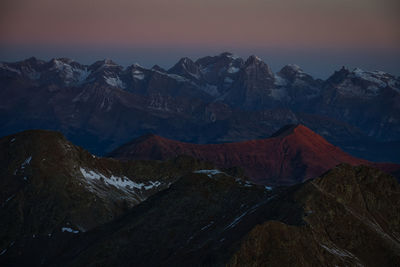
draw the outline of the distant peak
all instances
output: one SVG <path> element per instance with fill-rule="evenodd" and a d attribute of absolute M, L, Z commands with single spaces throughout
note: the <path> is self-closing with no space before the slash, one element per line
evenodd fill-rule
<path fill-rule="evenodd" d="M 20 62 L 20 63 L 34 65 L 41 64 L 45 64 L 46 62 L 37 58 L 33 56 L 31 57 L 26 59 Z"/>
<path fill-rule="evenodd" d="M 184 57 L 180 59 L 178 63 L 179 64 L 185 65 L 189 64 L 193 64 L 194 63 L 191 59 L 187 57 Z"/>
<path fill-rule="evenodd" d="M 295 64 L 289 64 L 285 66 L 277 73 L 281 76 L 286 78 L 291 81 L 295 80 L 297 78 L 301 78 L 307 76 L 307 75 L 300 66 L 299 66 Z"/>
<path fill-rule="evenodd" d="M 120 67 L 120 66 L 110 59 L 105 59 L 97 61 L 90 66 L 90 68 L 94 70 L 98 70 L 103 68 L 114 67 Z"/>
<path fill-rule="evenodd" d="M 342 66 L 340 70 L 341 71 L 349 71 L 349 70 L 346 66 Z"/>
<path fill-rule="evenodd" d="M 95 61 L 97 62 L 93 63 L 93 65 L 101 67 L 108 66 L 118 66 L 115 62 L 110 59 L 102 59 L 104 60 Z"/>
<path fill-rule="evenodd" d="M 251 63 L 263 62 L 262 61 L 260 57 L 259 59 L 259 57 L 255 55 L 252 55 L 247 59 L 246 64 Z"/>
<path fill-rule="evenodd" d="M 190 78 L 191 77 L 198 78 L 198 71 L 199 73 L 198 67 L 190 58 L 186 57 L 182 58 L 181 58 L 178 63 L 176 63 L 173 67 L 168 70 L 168 72 L 179 75 L 187 76 L 188 74 Z"/>
<path fill-rule="evenodd" d="M 290 64 L 286 65 L 286 67 L 292 69 L 294 71 L 299 72 L 303 72 L 302 68 L 299 66 L 295 64 Z"/>
<path fill-rule="evenodd" d="M 132 66 L 135 68 L 143 68 L 144 70 L 144 67 L 143 66 L 136 62 L 135 63 L 134 62 Z"/>
<path fill-rule="evenodd" d="M 117 64 L 113 61 L 110 59 L 104 59 L 103 62 L 104 65 L 109 65 L 116 66 Z"/>
<path fill-rule="evenodd" d="M 317 135 L 312 130 L 301 124 L 290 124 L 285 126 L 284 126 L 272 135 L 271 134 L 271 138 L 280 138 L 288 136 L 294 134 L 298 134 L 305 133 L 308 135 L 311 133 Z"/>
<path fill-rule="evenodd" d="M 229 58 L 234 59 L 234 60 L 239 58 L 240 57 L 230 52 L 224 52 L 219 55 L 221 57 L 225 57 Z"/>
<path fill-rule="evenodd" d="M 158 65 L 157 64 L 153 66 L 152 69 L 153 70 L 161 72 L 166 72 L 166 70 Z"/>
<path fill-rule="evenodd" d="M 280 137 L 284 137 L 289 135 L 293 133 L 295 129 L 300 125 L 298 124 L 288 124 L 290 125 L 286 125 L 279 129 L 278 131 L 271 135 L 271 138 Z"/>
<path fill-rule="evenodd" d="M 230 52 L 223 52 L 219 55 L 222 56 L 224 56 L 229 57 L 234 55 Z"/>
<path fill-rule="evenodd" d="M 354 73 L 361 73 L 366 72 L 364 70 L 358 67 L 355 68 L 351 71 Z"/>
<path fill-rule="evenodd" d="M 153 133 L 149 133 L 145 134 L 133 140 L 133 143 L 140 143 L 153 140 L 160 140 L 164 139 L 164 138 Z"/>
<path fill-rule="evenodd" d="M 39 61 L 36 57 L 32 56 L 32 57 L 26 59 L 25 61 L 30 62 L 35 62 Z"/>
<path fill-rule="evenodd" d="M 71 60 L 73 59 L 63 57 L 61 58 L 55 58 L 51 59 L 51 62 L 54 64 L 56 64 L 60 62 L 67 64 L 69 64 L 75 61 Z"/>

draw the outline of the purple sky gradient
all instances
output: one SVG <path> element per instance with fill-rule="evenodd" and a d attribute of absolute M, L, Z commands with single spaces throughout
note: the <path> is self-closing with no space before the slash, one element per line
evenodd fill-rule
<path fill-rule="evenodd" d="M 205 55 L 231 51 L 245 58 L 251 54 L 259 55 L 276 70 L 288 63 L 297 63 L 310 73 L 324 78 L 343 64 L 351 67 L 358 66 L 368 69 L 381 69 L 400 76 L 400 1 L 396 0 L 207 0 L 148 0 L 142 1 L 124 0 L 4 0 L 0 4 L 0 60 L 10 61 L 22 59 L 33 55 L 46 59 L 53 57 L 67 56 L 86 63 L 107 57 L 125 65 L 137 62 L 149 67 L 156 63 L 168 68 L 182 56 L 188 56 L 194 59 Z"/>

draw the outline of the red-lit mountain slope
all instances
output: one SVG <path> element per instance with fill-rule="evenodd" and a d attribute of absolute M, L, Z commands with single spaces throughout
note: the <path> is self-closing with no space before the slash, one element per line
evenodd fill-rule
<path fill-rule="evenodd" d="M 395 173 L 400 171 L 400 165 L 385 163 L 374 163 L 353 157 L 328 142 L 324 138 L 302 125 L 291 125 L 283 128 L 270 138 L 235 143 L 213 144 L 195 144 L 179 142 L 154 135 L 147 135 L 139 138 L 119 148 L 111 153 L 111 157 L 122 159 L 149 159 L 164 160 L 180 155 L 188 155 L 203 160 L 212 162 L 220 168 L 226 168 L 238 166 L 244 169 L 246 175 L 250 177 L 254 182 L 271 185 L 285 185 L 298 183 L 322 174 L 331 168 L 341 163 L 347 163 L 353 165 L 358 165 L 362 164 L 376 167 L 388 172 Z"/>

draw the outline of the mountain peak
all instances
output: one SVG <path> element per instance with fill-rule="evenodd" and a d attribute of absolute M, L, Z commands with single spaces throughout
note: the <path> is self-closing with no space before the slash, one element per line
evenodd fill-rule
<path fill-rule="evenodd" d="M 194 64 L 194 63 L 191 59 L 187 57 L 184 57 L 180 59 L 177 64 L 180 65 L 184 66 Z"/>
<path fill-rule="evenodd" d="M 258 63 L 263 63 L 263 61 L 259 57 L 255 55 L 252 55 L 247 59 L 245 64 L 248 65 Z"/>
<path fill-rule="evenodd" d="M 74 60 L 69 58 L 63 57 L 59 58 L 54 58 L 50 61 L 53 62 L 61 62 L 67 64 L 72 64 L 70 63 L 74 62 Z"/>
<path fill-rule="evenodd" d="M 97 69 L 105 67 L 114 67 L 119 66 L 119 65 L 115 63 L 115 62 L 110 59 L 105 59 L 97 61 L 90 66 L 92 68 Z"/>
<path fill-rule="evenodd" d="M 271 138 L 278 138 L 285 137 L 293 133 L 296 128 L 300 126 L 299 124 L 288 124 L 290 125 L 286 125 L 281 128 L 273 134 L 272 133 Z"/>
<path fill-rule="evenodd" d="M 295 64 L 289 64 L 287 65 L 283 68 L 287 68 L 293 71 L 298 72 L 304 72 L 301 67 Z"/>
<path fill-rule="evenodd" d="M 322 139 L 326 142 L 323 138 L 324 137 L 320 136 L 316 133 L 307 127 L 301 124 L 290 124 L 285 126 L 284 126 L 272 135 L 271 134 L 271 138 L 283 138 L 292 135 L 296 135 L 296 136 L 300 135 L 307 136 L 318 136 L 318 138 Z"/>
<path fill-rule="evenodd" d="M 145 134 L 135 139 L 133 142 L 137 143 L 140 142 L 152 140 L 160 140 L 164 138 L 153 133 L 148 133 L 146 134 Z"/>
<path fill-rule="evenodd" d="M 102 61 L 104 65 L 115 66 L 117 65 L 115 62 L 110 59 L 105 59 Z"/>
<path fill-rule="evenodd" d="M 158 64 L 154 65 L 151 69 L 156 71 L 163 72 L 163 73 L 167 71 L 166 70 L 158 65 L 156 65 Z"/>
<path fill-rule="evenodd" d="M 24 62 L 36 63 L 37 62 L 43 62 L 43 61 L 33 56 L 32 57 L 25 59 Z"/>
<path fill-rule="evenodd" d="M 230 58 L 236 60 L 234 59 L 239 59 L 239 56 L 236 55 L 230 52 L 224 52 L 219 55 L 221 57 L 225 57 Z"/>
<path fill-rule="evenodd" d="M 308 76 L 303 70 L 301 67 L 295 64 L 289 64 L 285 66 L 277 73 L 280 75 L 280 76 L 285 78 L 289 80 L 289 81 L 293 81 L 297 78 L 300 78 Z"/>
<path fill-rule="evenodd" d="M 187 57 L 185 57 L 180 59 L 178 63 L 175 64 L 172 68 L 167 71 L 170 73 L 180 75 L 190 79 L 195 78 L 195 79 L 199 79 L 200 75 L 200 71 L 198 66 L 191 59 Z"/>

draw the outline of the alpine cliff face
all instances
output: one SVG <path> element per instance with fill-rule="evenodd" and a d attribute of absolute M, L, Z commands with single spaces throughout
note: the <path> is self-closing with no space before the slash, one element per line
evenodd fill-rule
<path fill-rule="evenodd" d="M 205 161 L 213 162 L 219 168 L 242 167 L 246 174 L 253 182 L 270 185 L 287 185 L 299 183 L 322 174 L 340 163 L 347 163 L 353 165 L 371 165 L 393 173 L 400 171 L 400 165 L 393 164 L 375 163 L 353 157 L 327 142 L 324 138 L 302 125 L 289 125 L 276 132 L 271 138 L 254 140 L 236 143 L 214 144 L 200 145 L 180 142 L 153 135 L 147 135 L 132 141 L 109 154 L 111 157 L 124 160 L 131 159 L 165 160 L 173 158 L 179 155 L 187 155 Z"/>
<path fill-rule="evenodd" d="M 326 80 L 314 79 L 297 65 L 287 65 L 275 74 L 259 57 L 251 56 L 245 61 L 229 52 L 214 56 L 208 56 L 194 61 L 184 57 L 168 71 L 156 66 L 150 69 L 134 64 L 125 68 L 110 60 L 100 60 L 91 65 L 84 65 L 67 58 L 52 59 L 48 62 L 33 58 L 13 63 L 0 63 L 0 135 L 5 135 L 32 128 L 59 130 L 74 142 L 97 154 L 105 154 L 131 139 L 149 132 L 185 142 L 206 143 L 237 142 L 269 136 L 285 125 L 301 123 L 353 155 L 375 161 L 399 161 L 400 111 L 400 79 L 385 72 L 341 69 Z"/>

